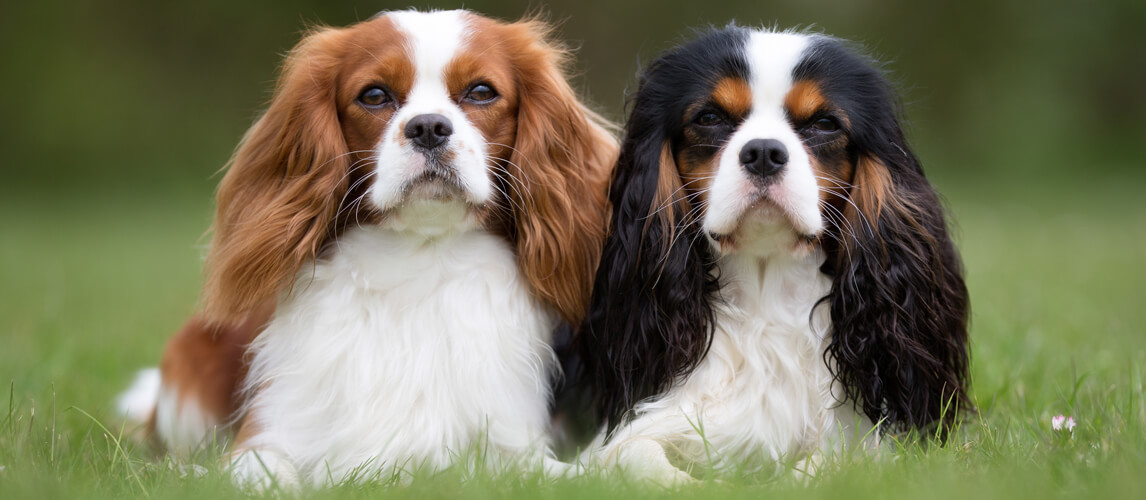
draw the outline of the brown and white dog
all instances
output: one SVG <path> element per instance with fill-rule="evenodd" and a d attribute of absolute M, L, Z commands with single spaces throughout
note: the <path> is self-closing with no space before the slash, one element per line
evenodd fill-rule
<path fill-rule="evenodd" d="M 220 186 L 202 312 L 170 341 L 159 372 L 144 375 L 122 401 L 128 414 L 147 419 L 157 439 L 171 452 L 188 452 L 237 421 L 232 470 L 240 482 L 321 485 L 427 467 L 434 471 L 461 461 L 476 446 L 495 460 L 548 461 L 547 434 L 551 378 L 557 369 L 550 339 L 557 324 L 582 321 L 606 228 L 606 189 L 617 147 L 603 121 L 580 102 L 562 72 L 567 54 L 547 40 L 547 27 L 536 20 L 505 24 L 466 11 L 386 12 L 351 27 L 313 29 L 288 55 L 269 109 L 245 135 Z"/>

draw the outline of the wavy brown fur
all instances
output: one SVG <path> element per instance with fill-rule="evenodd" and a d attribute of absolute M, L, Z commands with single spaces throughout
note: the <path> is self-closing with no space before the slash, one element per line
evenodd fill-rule
<path fill-rule="evenodd" d="M 323 29 L 311 33 L 288 54 L 269 109 L 246 134 L 231 161 L 218 190 L 214 234 L 207 260 L 207 279 L 203 293 L 203 314 L 213 322 L 236 323 L 242 314 L 277 296 L 304 264 L 314 258 L 333 235 L 335 214 L 349 181 L 346 175 L 350 160 L 334 102 L 334 89 L 327 83 L 339 66 L 340 31 Z"/>
<path fill-rule="evenodd" d="M 606 193 L 617 146 L 603 119 L 583 105 L 569 84 L 564 70 L 568 56 L 566 51 L 547 40 L 552 28 L 537 19 L 506 25 L 501 32 L 502 40 L 514 55 L 520 95 L 516 141 L 507 168 L 524 175 L 523 185 L 506 191 L 515 198 L 513 207 L 519 265 L 536 293 L 559 312 L 565 321 L 578 325 L 584 315 L 600 255 L 608 218 Z"/>

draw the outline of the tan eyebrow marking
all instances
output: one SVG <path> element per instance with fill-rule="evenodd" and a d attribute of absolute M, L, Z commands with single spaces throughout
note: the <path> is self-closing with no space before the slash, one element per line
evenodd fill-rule
<path fill-rule="evenodd" d="M 752 93 L 751 89 L 746 81 L 740 78 L 734 77 L 724 77 L 715 84 L 712 93 L 712 98 L 715 103 L 731 115 L 739 117 L 743 117 L 747 115 L 751 108 L 752 104 Z"/>
<path fill-rule="evenodd" d="M 825 107 L 826 100 L 819 85 L 811 80 L 802 80 L 794 84 L 785 97 L 785 106 L 793 121 L 798 122 L 810 119 L 813 115 Z"/>

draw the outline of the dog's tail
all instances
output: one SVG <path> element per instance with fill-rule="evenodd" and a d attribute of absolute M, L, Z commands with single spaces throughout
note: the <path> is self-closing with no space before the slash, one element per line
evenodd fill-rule
<path fill-rule="evenodd" d="M 188 457 L 215 444 L 225 443 L 231 436 L 232 428 L 242 404 L 239 387 L 246 373 L 245 355 L 247 346 L 261 330 L 273 311 L 273 303 L 250 313 L 241 323 L 222 325 L 213 324 L 202 317 L 193 317 L 167 342 L 159 368 L 150 368 L 140 371 L 127 390 L 116 399 L 116 406 L 131 435 L 177 457 Z"/>
<path fill-rule="evenodd" d="M 161 378 L 159 368 L 153 367 L 138 372 L 126 391 L 120 394 L 116 400 L 116 407 L 120 416 L 131 426 L 142 428 L 149 425 L 154 419 L 159 397 Z"/>

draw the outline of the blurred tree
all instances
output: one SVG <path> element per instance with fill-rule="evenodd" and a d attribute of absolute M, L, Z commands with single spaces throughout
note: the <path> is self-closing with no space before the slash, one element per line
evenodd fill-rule
<path fill-rule="evenodd" d="M 930 170 L 947 179 L 978 182 L 985 176 L 1042 179 L 1069 178 L 1107 169 L 1111 175 L 1136 174 L 1144 159 L 1141 143 L 1146 137 L 1146 91 L 1146 2 L 1131 0 L 1030 2 L 1026 0 L 921 1 L 917 0 L 696 1 L 623 2 L 615 0 L 558 0 L 546 3 L 481 0 L 464 2 L 465 7 L 509 20 L 540 10 L 559 23 L 561 36 L 577 49 L 578 85 L 613 119 L 623 118 L 625 92 L 632 89 L 638 69 L 658 52 L 690 36 L 690 28 L 729 23 L 810 28 L 861 42 L 887 63 L 894 79 L 902 85 L 913 136 Z M 209 189 L 238 138 L 265 103 L 281 55 L 292 46 L 304 26 L 317 22 L 342 26 L 368 17 L 381 8 L 407 8 L 406 2 L 245 1 L 204 0 L 192 3 L 167 3 L 136 0 L 5 2 L 0 9 L 0 135 L 4 184 L 7 188 L 80 189 L 96 184 L 154 189 Z M 457 7 L 463 2 L 445 1 L 414 6 Z"/>

